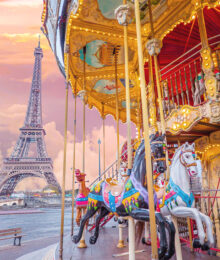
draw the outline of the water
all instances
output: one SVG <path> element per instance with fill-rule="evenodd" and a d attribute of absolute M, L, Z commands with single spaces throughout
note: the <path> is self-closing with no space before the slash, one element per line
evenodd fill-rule
<path fill-rule="evenodd" d="M 43 213 L 26 214 L 4 215 L 0 216 L 0 229 L 17 228 L 22 228 L 22 232 L 26 236 L 22 237 L 22 241 L 27 241 L 42 238 L 54 236 L 58 236 L 60 232 L 61 210 L 60 208 L 42 208 Z M 64 234 L 70 234 L 71 226 L 71 208 L 65 208 L 64 230 Z M 5 245 L 10 245 L 12 244 L 11 240 L 4 240 L 0 242 L 0 246 Z"/>

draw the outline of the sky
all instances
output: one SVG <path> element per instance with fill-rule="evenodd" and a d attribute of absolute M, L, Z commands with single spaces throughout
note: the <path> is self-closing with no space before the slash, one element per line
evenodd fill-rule
<path fill-rule="evenodd" d="M 19 136 L 19 128 L 23 126 L 25 116 L 30 92 L 34 61 L 34 49 L 37 45 L 38 41 L 38 35 L 41 34 L 41 45 L 44 56 L 42 60 L 42 98 L 43 124 L 46 131 L 45 141 L 46 143 L 48 154 L 53 160 L 54 164 L 54 172 L 59 182 L 62 183 L 63 151 L 64 118 L 65 96 L 65 81 L 57 66 L 56 61 L 45 36 L 41 32 L 40 28 L 41 26 L 42 0 L 0 0 L 0 9 L 1 13 L 0 20 L 0 166 L 2 163 L 2 159 L 10 155 Z M 91 110 L 86 108 L 86 169 L 87 179 L 91 182 L 94 178 L 98 176 L 98 146 L 97 142 L 99 138 L 102 140 L 102 120 L 99 114 L 95 108 Z M 71 170 L 73 158 L 73 135 L 74 101 L 72 94 L 69 91 L 68 141 L 67 148 L 67 166 L 66 189 L 70 189 L 72 174 Z M 111 116 L 108 116 L 106 120 L 106 165 L 108 165 L 116 159 L 116 132 L 115 128 L 116 124 Z M 81 170 L 82 166 L 82 102 L 77 98 L 76 164 L 75 166 Z M 31 190 L 42 189 L 46 184 L 44 180 L 39 178 L 26 178 L 17 185 L 16 190 Z M 120 141 L 121 145 L 125 141 L 126 133 L 126 125 L 120 122 Z M 134 126 L 131 134 L 135 135 Z M 101 155 L 102 153 L 102 144 L 101 146 Z M 103 166 L 102 157 L 101 164 Z"/>

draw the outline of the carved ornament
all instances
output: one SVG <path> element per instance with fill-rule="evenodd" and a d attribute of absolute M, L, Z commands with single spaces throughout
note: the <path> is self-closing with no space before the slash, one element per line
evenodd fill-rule
<path fill-rule="evenodd" d="M 201 118 L 199 107 L 193 107 L 188 105 L 184 105 L 179 109 L 178 110 L 176 109 L 172 111 L 170 115 L 166 120 L 166 130 L 174 134 L 176 134 L 182 131 L 189 131 L 195 123 L 199 121 Z"/>
<path fill-rule="evenodd" d="M 188 131 L 199 121 L 204 118 L 208 119 L 210 123 L 219 123 L 220 121 L 220 102 L 215 101 L 215 102 L 210 101 L 200 106 L 194 107 L 187 105 L 182 106 L 180 109 L 176 109 L 172 111 L 168 118 L 166 120 L 166 130 L 174 134 L 177 134 L 182 131 Z"/>
<path fill-rule="evenodd" d="M 150 40 L 146 43 L 146 48 L 148 51 L 148 52 L 151 56 L 156 55 L 158 55 L 160 52 L 162 45 L 161 41 L 158 39 L 155 38 Z"/>
<path fill-rule="evenodd" d="M 127 5 L 121 5 L 116 9 L 115 10 L 115 16 L 118 21 L 119 24 L 125 26 L 126 26 L 131 23 L 134 17 L 134 6 L 130 4 L 125 4 Z"/>

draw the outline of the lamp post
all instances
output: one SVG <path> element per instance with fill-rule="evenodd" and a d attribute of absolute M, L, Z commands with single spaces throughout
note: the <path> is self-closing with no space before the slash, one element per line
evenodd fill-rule
<path fill-rule="evenodd" d="M 99 180 L 101 180 L 101 169 L 100 156 L 100 147 L 101 141 L 102 140 L 98 139 L 99 151 Z"/>

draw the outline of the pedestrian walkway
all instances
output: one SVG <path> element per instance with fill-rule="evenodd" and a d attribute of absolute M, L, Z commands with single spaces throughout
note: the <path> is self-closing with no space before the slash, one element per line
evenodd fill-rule
<path fill-rule="evenodd" d="M 17 260 L 48 260 L 54 260 L 55 251 L 58 244 L 57 243 L 52 245 L 51 245 L 45 248 L 38 250 L 35 251 L 28 254 L 22 256 L 16 259 Z"/>
<path fill-rule="evenodd" d="M 27 255 L 40 250 L 49 247 L 50 250 L 50 245 L 51 246 L 56 244 L 54 243 L 58 243 L 59 239 L 59 236 L 54 236 L 56 237 L 51 237 L 41 238 L 29 241 L 22 242 L 21 246 L 11 246 L 13 245 L 1 246 L 0 249 L 0 260 L 13 260 L 18 259 L 20 260 L 20 258 Z M 45 256 L 49 251 L 49 250 L 47 250 L 44 255 Z M 33 258 L 27 258 L 25 259 L 32 260 L 33 260 Z M 34 259 L 40 259 L 38 258 L 40 257 L 36 258 Z"/>

